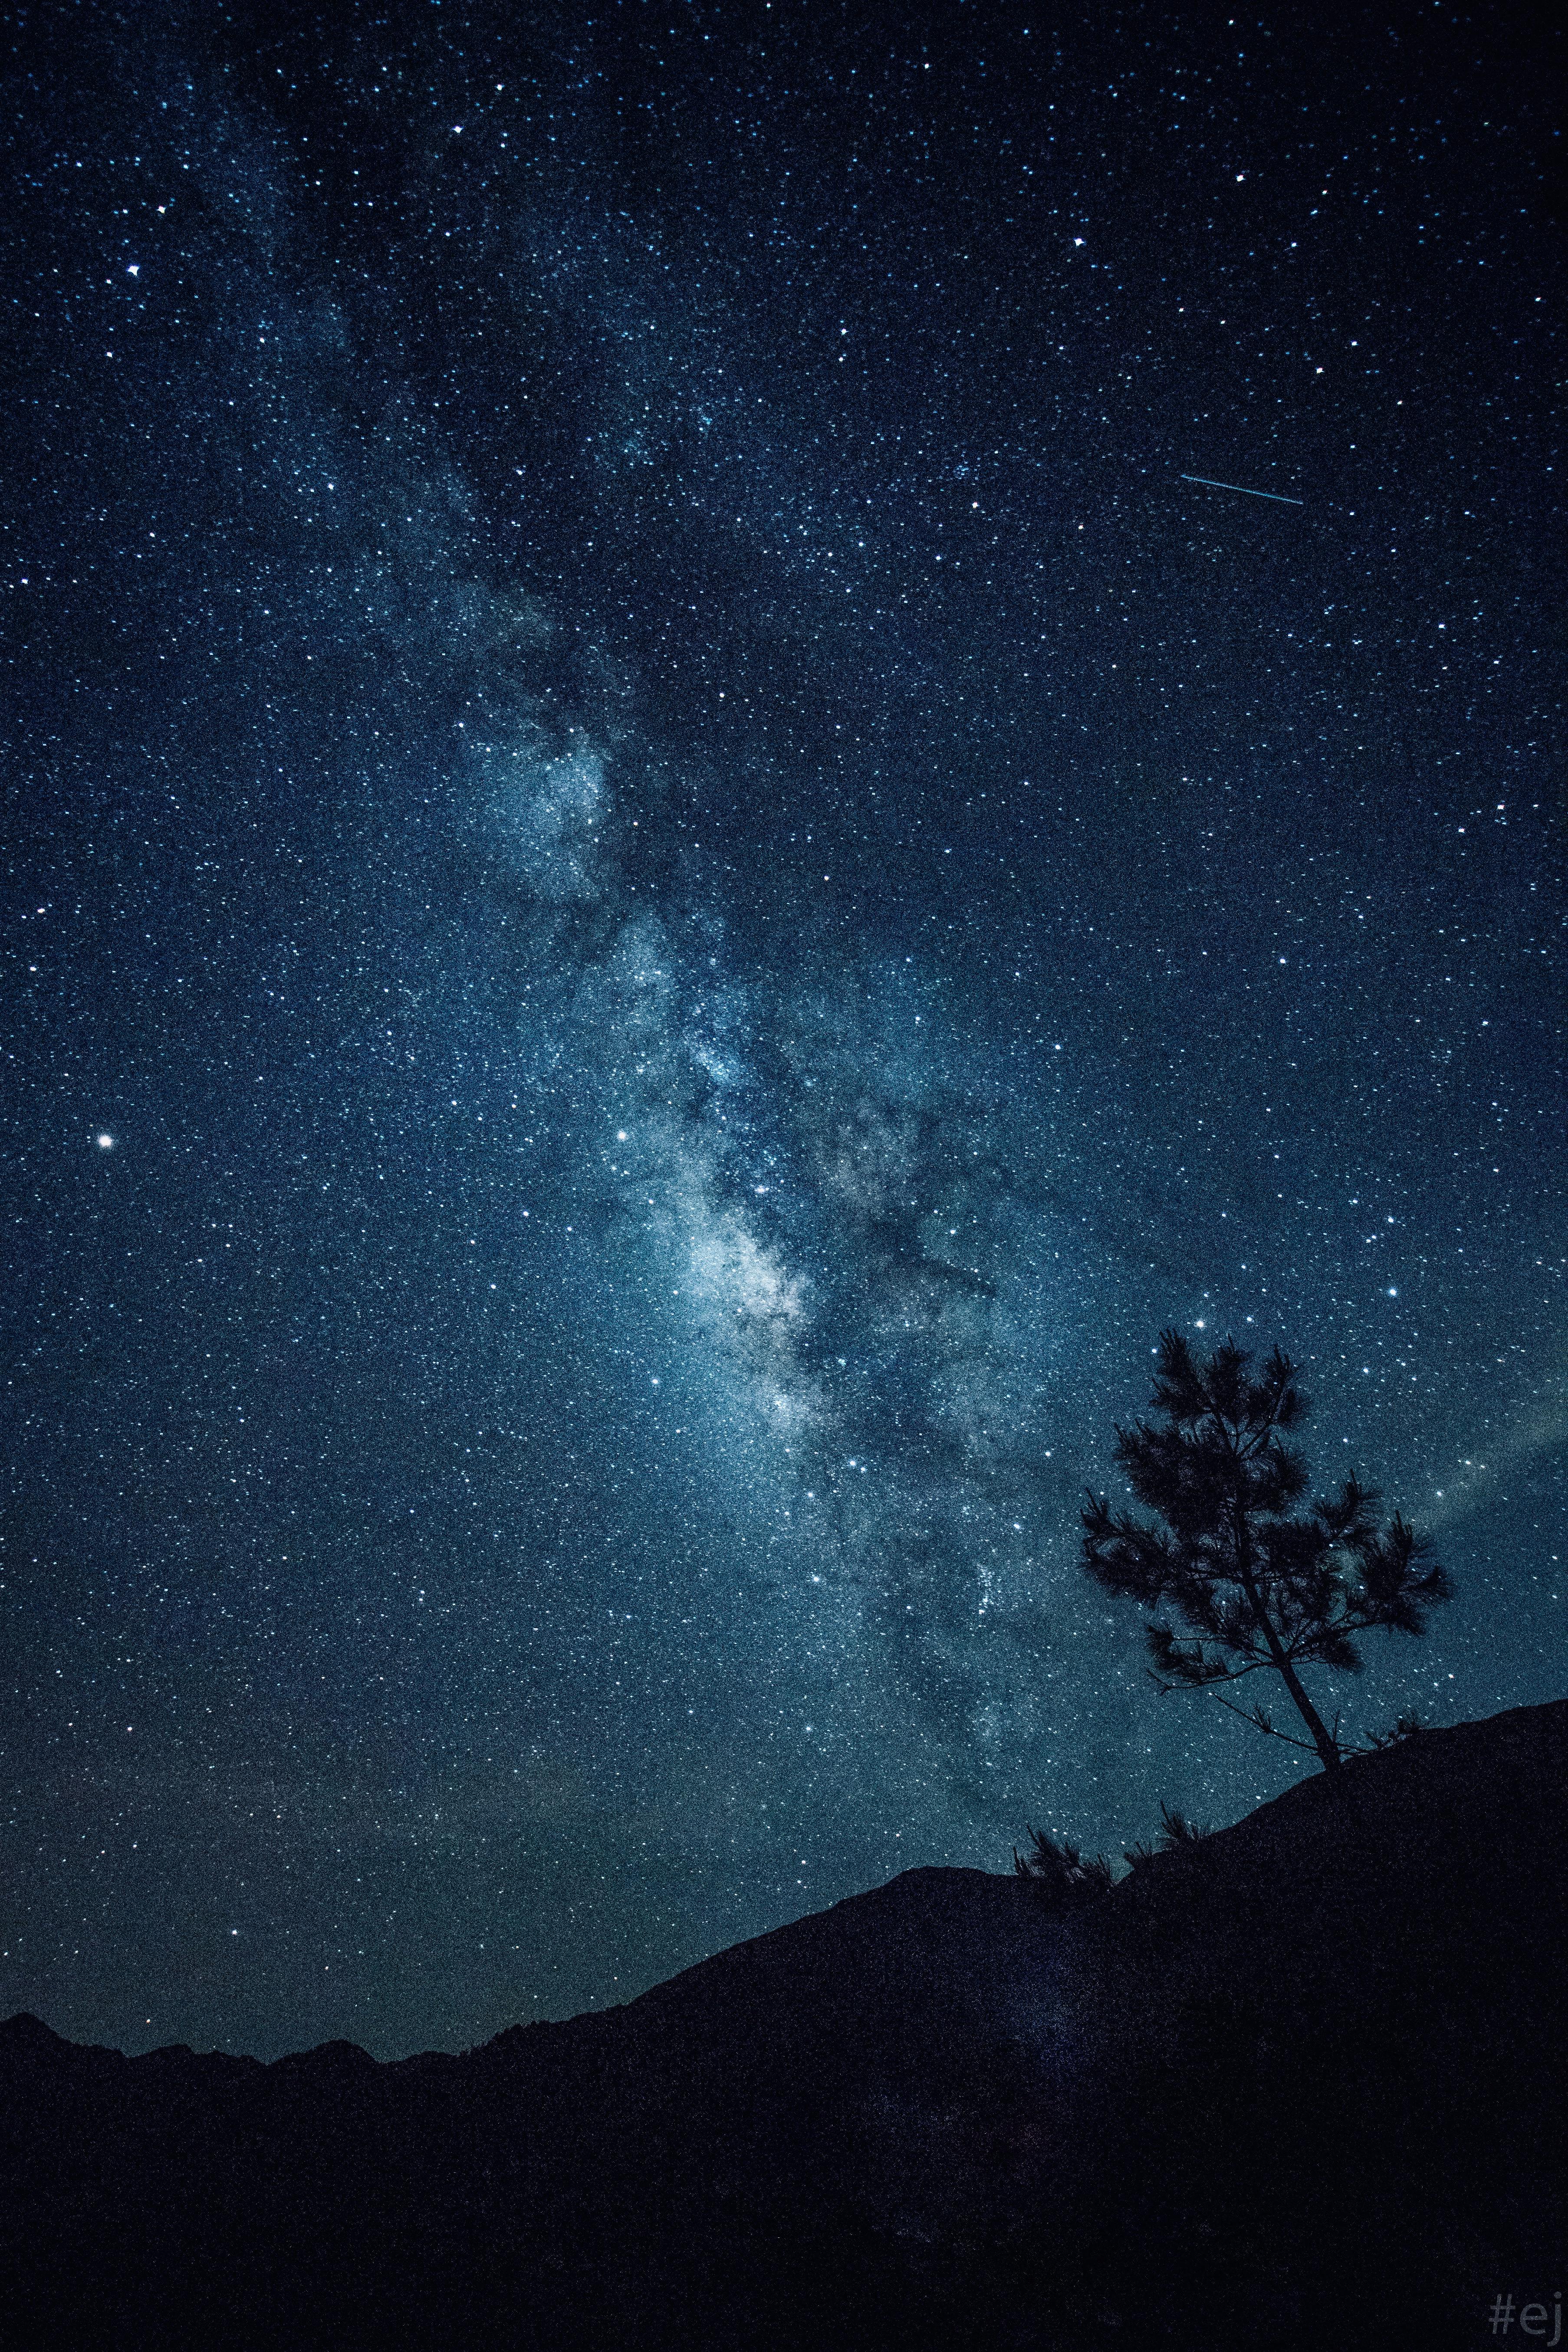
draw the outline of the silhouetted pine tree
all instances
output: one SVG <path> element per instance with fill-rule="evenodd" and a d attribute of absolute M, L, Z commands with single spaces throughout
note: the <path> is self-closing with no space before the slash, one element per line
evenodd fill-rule
<path fill-rule="evenodd" d="M 1116 1513 L 1091 1492 L 1084 1513 L 1083 1564 L 1108 1592 L 1173 1610 L 1195 1641 L 1184 1646 L 1163 1617 L 1146 1628 L 1155 1679 L 1163 1689 L 1212 1686 L 1266 1670 L 1279 1675 L 1310 1736 L 1309 1743 L 1277 1729 L 1261 1706 L 1237 1709 L 1268 1734 L 1316 1751 L 1327 1770 L 1340 1769 L 1342 1746 L 1312 1705 L 1299 1670 L 1315 1664 L 1356 1673 L 1363 1664 L 1353 1637 L 1373 1628 L 1420 1633 L 1428 1610 L 1452 1593 L 1445 1570 L 1426 1560 L 1428 1547 L 1396 1513 L 1385 1530 L 1377 1524 L 1377 1493 L 1349 1477 L 1337 1499 L 1319 1499 L 1302 1515 L 1291 1515 L 1309 1485 L 1305 1461 L 1281 1440 L 1309 1412 L 1289 1360 L 1276 1348 L 1260 1380 L 1248 1379 L 1249 1354 L 1228 1339 L 1200 1370 L 1180 1333 L 1163 1332 L 1152 1402 L 1162 1420 L 1116 1431 L 1116 1457 L 1139 1500 L 1160 1515 L 1163 1528 Z"/>

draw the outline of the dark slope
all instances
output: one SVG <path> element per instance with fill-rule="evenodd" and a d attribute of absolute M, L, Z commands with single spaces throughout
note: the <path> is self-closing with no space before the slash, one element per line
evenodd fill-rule
<path fill-rule="evenodd" d="M 1098 2273 L 1132 2277 L 1142 2325 L 1163 2321 L 1184 2342 L 1187 2309 L 1203 2309 L 1217 2342 L 1436 2346 L 1493 2343 L 1483 2312 L 1497 2291 L 1552 2299 L 1568 2246 L 1563 1991 L 1568 1858 L 1568 1705 L 1558 1703 L 1426 1735 L 1347 1768 L 1337 1789 L 1318 1773 L 1234 1828 L 1132 1878 L 1096 1918 L 1088 1962 L 1101 1984 L 1106 2049 L 1095 2071 L 1117 2121 L 1100 2144 L 1100 2186 L 1079 2184 L 1102 2240 Z"/>
<path fill-rule="evenodd" d="M 1480 2346 L 1492 2294 L 1551 2299 L 1563 2247 L 1563 2003 L 1568 1704 L 1427 1735 L 1300 1787 L 1204 1844 L 1153 1862 L 1101 1900 L 1053 1916 L 1015 1879 L 928 1869 L 709 1960 L 617 2011 L 510 2032 L 462 2058 L 427 2056 L 383 2066 L 342 2043 L 278 2063 L 75 2048 L 25 2017 L 0 2029 L 0 2344 L 96 2346 L 942 2347 L 950 2345 Z"/>

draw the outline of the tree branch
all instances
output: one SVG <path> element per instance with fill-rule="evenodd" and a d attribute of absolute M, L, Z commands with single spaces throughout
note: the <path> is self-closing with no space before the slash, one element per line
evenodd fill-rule
<path fill-rule="evenodd" d="M 1280 1730 L 1271 1723 L 1259 1705 L 1250 1710 L 1243 1709 L 1216 1692 L 1217 1701 L 1265 1733 L 1310 1754 L 1317 1753 L 1316 1743 L 1296 1738 Z"/>
<path fill-rule="evenodd" d="M 1262 1659 L 1235 1669 L 1219 1668 L 1209 1674 L 1200 1682 L 1165 1681 L 1152 1668 L 1145 1668 L 1146 1675 L 1163 1692 L 1206 1689 L 1221 1680 L 1235 1681 L 1258 1670 L 1272 1670 L 1272 1661 Z"/>

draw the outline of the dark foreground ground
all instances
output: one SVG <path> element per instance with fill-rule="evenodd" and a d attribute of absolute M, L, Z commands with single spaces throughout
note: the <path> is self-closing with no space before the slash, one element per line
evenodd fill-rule
<path fill-rule="evenodd" d="M 0 2347 L 289 2352 L 374 2347 L 624 2352 L 903 2352 L 1162 2346 L 1191 2352 L 1408 2352 L 1551 2342 L 1568 2249 L 1568 2111 L 1563 2055 L 1568 1702 L 1422 1736 L 1297 1789 L 1226 1832 L 1149 1864 L 1106 1896 L 1056 1913 L 1016 1879 L 931 1868 L 717 1957 L 616 2011 L 509 2032 L 473 2053 L 380 2064 L 344 2043 L 266 2065 L 175 2048 L 138 2058 L 67 2043 L 25 2015 L 0 2026 Z"/>

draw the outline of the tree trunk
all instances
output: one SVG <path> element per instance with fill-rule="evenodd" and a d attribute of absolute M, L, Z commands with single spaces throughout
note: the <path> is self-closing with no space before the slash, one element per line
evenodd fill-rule
<path fill-rule="evenodd" d="M 1250 1542 L 1238 1507 L 1237 1514 L 1237 1528 L 1239 1579 L 1263 1633 L 1275 1670 L 1279 1672 L 1309 1731 L 1324 1769 L 1331 1774 L 1342 1769 L 1342 1759 L 1337 1743 L 1317 1712 L 1287 1654 L 1264 1607 L 1250 1566 Z"/>
<path fill-rule="evenodd" d="M 1277 1667 L 1309 1730 L 1325 1769 L 1331 1772 L 1340 1771 L 1342 1760 L 1336 1741 L 1323 1723 L 1269 1625 L 1265 1619 L 1266 1634 Z"/>

